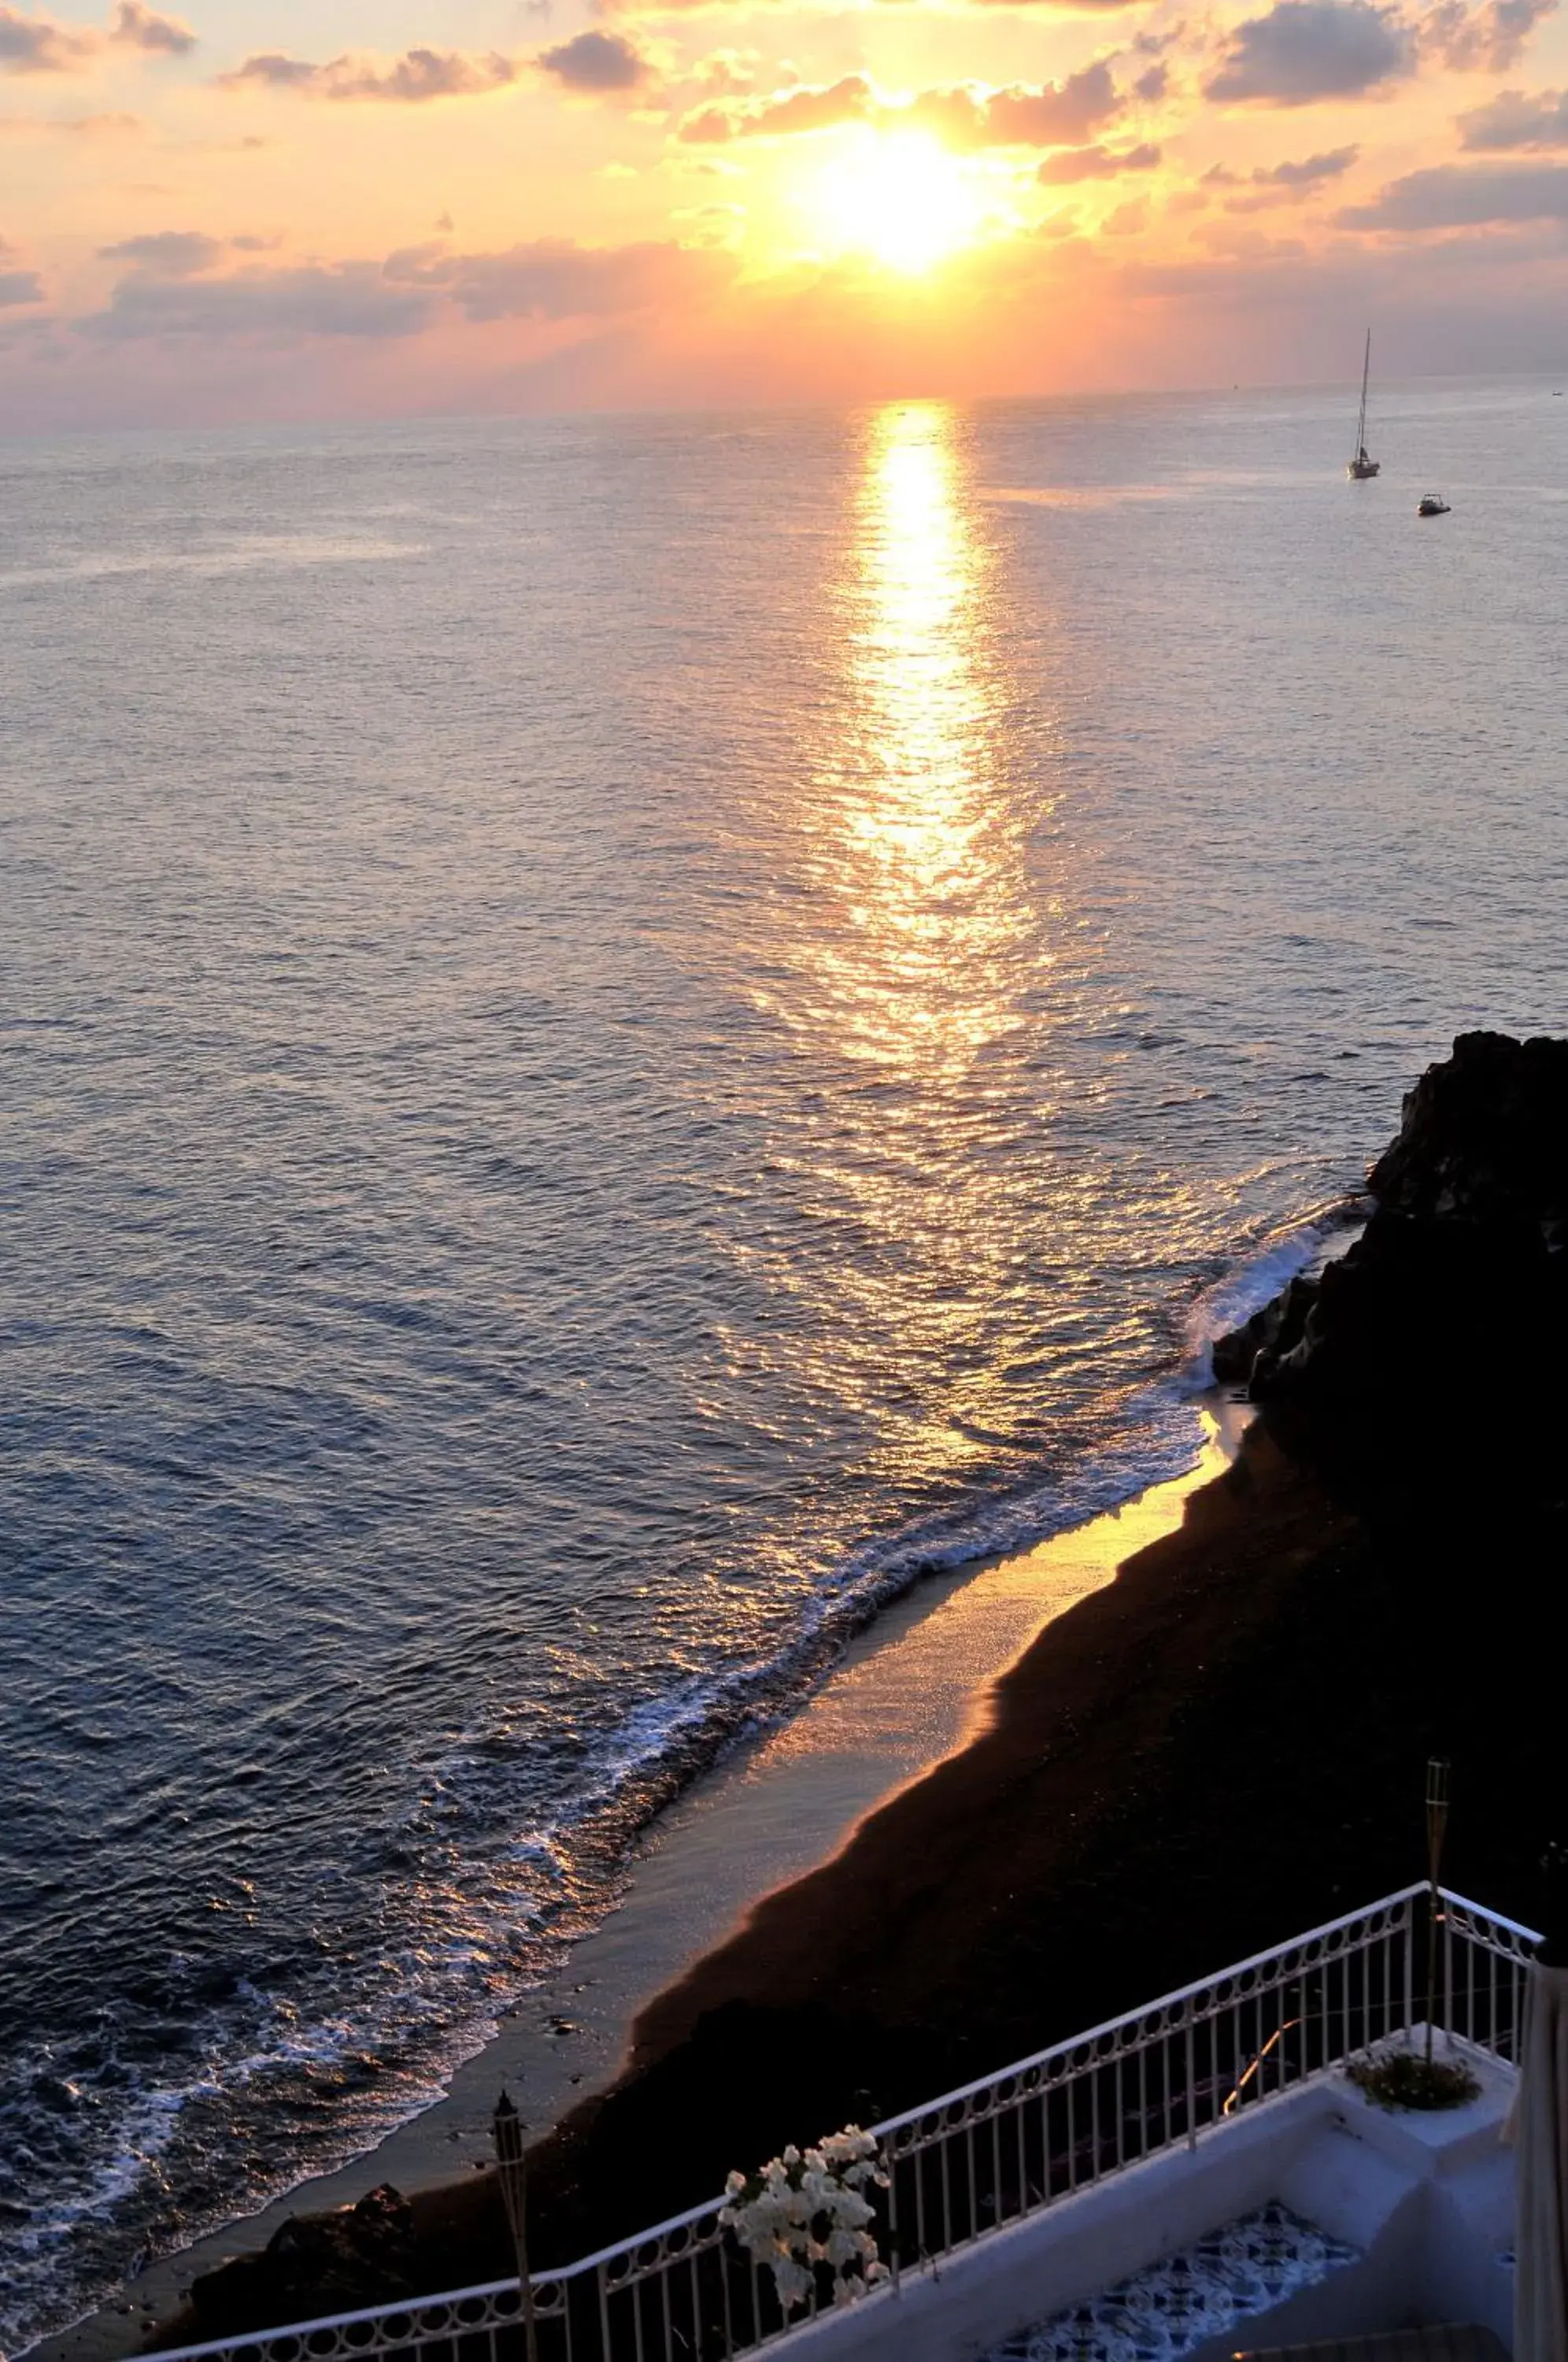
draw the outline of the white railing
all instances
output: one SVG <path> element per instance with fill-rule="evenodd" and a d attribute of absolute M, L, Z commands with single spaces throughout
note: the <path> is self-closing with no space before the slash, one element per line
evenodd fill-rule
<path fill-rule="evenodd" d="M 1538 1936 L 1443 1889 L 1434 1922 L 1430 1888 L 1419 1883 L 877 2126 L 889 2179 L 876 2231 L 894 2275 L 927 2265 L 1141 2160 L 1186 2142 L 1380 2041 L 1430 2019 L 1461 2043 L 1511 2061 L 1517 2058 L 1527 1974 Z M 770 2279 L 721 2228 L 718 2198 L 569 2267 L 532 2276 L 538 2362 L 726 2362 L 810 2317 L 782 2314 Z M 404 2362 L 525 2362 L 519 2286 L 514 2279 L 180 2349 L 164 2362 L 337 2362 L 391 2355 Z"/>

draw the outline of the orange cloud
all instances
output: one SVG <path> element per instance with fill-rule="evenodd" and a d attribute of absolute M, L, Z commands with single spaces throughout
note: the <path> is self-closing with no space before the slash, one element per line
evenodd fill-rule
<path fill-rule="evenodd" d="M 1061 185 L 1150 171 L 1157 167 L 1162 160 L 1159 147 L 1145 143 L 1123 151 L 1114 151 L 1099 145 L 1061 150 L 1043 161 L 1038 169 L 1038 181 L 1048 185 Z"/>
<path fill-rule="evenodd" d="M 197 36 L 179 20 L 155 13 L 139 0 L 119 0 L 109 36 L 110 40 L 155 55 L 183 56 L 197 45 Z"/>
<path fill-rule="evenodd" d="M 89 31 L 66 28 L 48 18 L 22 15 L 9 6 L 0 6 L 0 70 L 16 74 L 55 73 L 75 71 L 99 45 L 99 37 Z"/>
<path fill-rule="evenodd" d="M 420 104 L 442 98 L 483 94 L 514 83 L 518 71 L 515 61 L 497 51 L 471 56 L 415 47 L 384 68 L 346 54 L 321 65 L 276 52 L 253 53 L 237 68 L 219 78 L 219 86 L 230 90 L 260 87 L 342 101 L 362 100 Z"/>
<path fill-rule="evenodd" d="M 813 132 L 847 122 L 871 120 L 884 127 L 918 127 L 961 149 L 1078 145 L 1121 115 L 1124 104 L 1105 61 L 1098 61 L 1060 83 L 1032 88 L 1015 85 L 987 92 L 966 85 L 921 92 L 906 102 L 880 96 L 867 77 L 856 72 L 825 86 L 799 86 L 764 99 L 703 106 L 683 118 L 676 136 L 687 144 L 717 144 L 745 137 L 780 138 Z"/>
<path fill-rule="evenodd" d="M 1495 100 L 1457 118 L 1462 148 L 1473 150 L 1546 150 L 1568 147 L 1568 93 L 1547 90 L 1532 94 L 1514 90 L 1502 92 Z"/>
<path fill-rule="evenodd" d="M 648 87 L 657 78 L 651 61 L 626 35 L 590 29 L 539 53 L 535 61 L 537 67 L 569 90 L 585 94 L 611 95 L 635 92 Z"/>

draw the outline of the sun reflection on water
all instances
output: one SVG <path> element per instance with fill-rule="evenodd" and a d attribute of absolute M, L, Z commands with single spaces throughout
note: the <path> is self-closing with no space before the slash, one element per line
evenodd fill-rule
<path fill-rule="evenodd" d="M 955 1079 L 985 1047 L 1020 1022 L 1009 973 L 1027 934 L 1021 849 L 997 733 L 1004 707 L 992 653 L 993 560 L 971 521 L 954 414 L 935 404 L 886 409 L 870 423 L 859 504 L 857 546 L 844 590 L 848 624 L 845 668 L 853 708 L 839 762 L 825 766 L 830 809 L 836 822 L 821 848 L 847 922 L 836 939 L 842 1049 L 896 1069 Z"/>
<path fill-rule="evenodd" d="M 791 1032 L 812 1074 L 775 1138 L 779 1168 L 812 1229 L 802 1250 L 769 1266 L 801 1317 L 771 1349 L 807 1356 L 825 1405 L 882 1405 L 869 1449 L 880 1484 L 940 1486 L 1015 1440 L 1033 1388 L 1018 1379 L 1038 1352 L 1038 1320 L 1027 1266 L 1039 1167 L 1027 1147 L 1050 1087 L 1039 1066 L 1042 988 L 1055 968 L 1058 908 L 1055 856 L 1041 852 L 1052 809 L 1038 732 L 1010 676 L 999 557 L 972 485 L 965 421 L 944 404 L 891 405 L 867 419 L 848 525 L 817 629 L 825 693 L 816 702 L 790 820 L 791 886 L 771 902 L 777 933 L 756 967 L 758 1000 Z M 889 1372 L 900 1410 L 887 1416 Z"/>

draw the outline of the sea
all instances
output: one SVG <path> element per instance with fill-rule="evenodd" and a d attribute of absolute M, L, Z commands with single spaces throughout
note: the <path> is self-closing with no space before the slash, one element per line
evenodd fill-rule
<path fill-rule="evenodd" d="M 1386 386 L 1374 404 L 1377 481 L 1346 483 L 1356 389 L 721 415 L 480 420 L 22 441 L 0 446 L 0 1006 L 6 1070 L 0 1166 L 0 2343 L 13 2350 L 103 2299 L 133 2267 L 357 2150 L 414 2110 L 617 1897 L 638 1829 L 741 1735 L 796 1707 L 848 1636 L 924 1575 L 1062 1530 L 1193 1461 L 1208 1340 L 1305 1259 L 1397 1124 L 1401 1095 L 1460 1030 L 1568 1027 L 1568 800 L 1563 721 L 1568 406 L 1548 380 Z"/>

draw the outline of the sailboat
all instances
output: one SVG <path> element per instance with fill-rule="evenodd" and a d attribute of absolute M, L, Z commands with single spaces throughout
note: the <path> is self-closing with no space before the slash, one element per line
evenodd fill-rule
<path fill-rule="evenodd" d="M 1369 457 L 1365 446 L 1367 393 L 1370 364 L 1370 328 L 1367 333 L 1357 431 L 1355 455 L 1347 465 L 1347 476 L 1353 480 L 1364 480 L 1375 477 L 1379 472 L 1380 463 Z"/>

